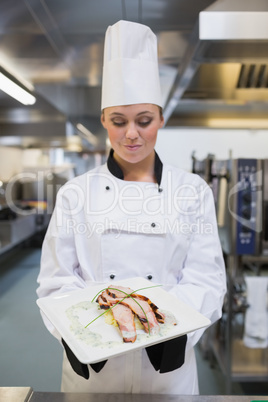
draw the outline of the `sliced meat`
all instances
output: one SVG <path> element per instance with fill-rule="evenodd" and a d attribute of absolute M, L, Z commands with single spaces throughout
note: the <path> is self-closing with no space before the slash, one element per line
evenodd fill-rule
<path fill-rule="evenodd" d="M 114 305 L 114 304 L 118 303 L 122 300 L 121 296 L 120 298 L 115 298 L 110 295 L 107 290 L 106 290 L 102 292 L 101 295 L 102 300 L 110 306 Z"/>
<path fill-rule="evenodd" d="M 163 313 L 159 311 L 158 307 L 152 302 L 151 301 L 150 299 L 143 295 L 135 294 L 134 292 L 133 296 L 137 299 L 146 301 L 148 303 L 155 314 L 156 318 L 158 322 L 163 323 L 165 322 L 165 317 Z"/>
<path fill-rule="evenodd" d="M 98 296 L 97 301 L 98 302 L 101 309 L 105 309 L 106 310 L 110 308 L 110 304 L 102 297 L 102 294 Z"/>
<path fill-rule="evenodd" d="M 131 289 L 131 288 L 119 286 L 109 286 L 107 289 L 108 294 L 112 297 L 115 298 L 122 298 L 127 296 L 128 295 L 134 296 L 134 290 Z"/>
<path fill-rule="evenodd" d="M 157 306 L 153 303 L 147 297 L 136 293 L 130 288 L 118 286 L 114 287 L 111 285 L 99 295 L 97 300 L 101 308 L 106 309 L 112 307 L 111 310 L 122 334 L 124 342 L 135 342 L 136 338 L 136 331 L 134 319 L 134 315 L 136 315 L 142 324 L 146 332 L 152 334 L 158 334 L 160 330 L 159 322 L 164 323 L 165 317 L 163 313 L 159 311 Z"/>
<path fill-rule="evenodd" d="M 165 322 L 165 317 L 164 313 L 159 311 L 159 309 L 155 309 L 157 310 L 153 310 L 155 314 L 155 316 L 158 322 L 164 324 Z"/>
<path fill-rule="evenodd" d="M 136 338 L 137 337 L 135 324 L 134 319 L 134 315 L 130 308 L 126 306 L 125 306 L 120 303 L 114 306 L 111 311 L 112 311 L 114 318 L 118 324 L 120 330 L 122 334 L 123 340 L 125 342 L 135 342 Z"/>
<path fill-rule="evenodd" d="M 131 308 L 132 311 L 136 314 L 140 321 L 143 325 L 146 332 L 151 334 L 155 334 L 159 333 L 160 329 L 159 325 L 157 321 L 154 313 L 150 306 L 146 301 L 138 299 L 138 300 L 130 298 L 126 298 L 128 299 L 122 300 L 121 304 L 125 305 Z"/>
<path fill-rule="evenodd" d="M 157 306 L 148 299 L 148 302 L 155 314 L 157 321 L 161 323 L 165 323 L 165 317 L 164 313 L 160 312 Z"/>
<path fill-rule="evenodd" d="M 115 299 L 110 296 L 105 290 L 101 295 L 99 295 L 97 300 L 99 304 L 102 309 L 108 309 L 113 306 L 111 310 L 114 317 L 117 323 L 122 334 L 123 340 L 125 342 L 135 342 L 137 336 L 135 324 L 134 319 L 134 315 L 131 309 L 125 306 L 120 303 L 115 304 L 122 299 Z"/>
<path fill-rule="evenodd" d="M 158 322 L 163 323 L 165 322 L 165 317 L 163 313 L 159 311 L 158 307 L 153 303 L 151 301 L 148 297 L 135 293 L 134 292 L 131 288 L 118 286 L 114 287 L 113 286 L 109 286 L 107 290 L 108 293 L 111 297 L 116 298 L 126 297 L 126 294 L 130 294 L 132 298 L 133 297 L 142 300 L 146 301 L 151 307 L 155 314 L 156 318 Z"/>

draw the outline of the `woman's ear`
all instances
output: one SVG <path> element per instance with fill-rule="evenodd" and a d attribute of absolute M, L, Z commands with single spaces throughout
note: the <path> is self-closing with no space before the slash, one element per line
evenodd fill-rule
<path fill-rule="evenodd" d="M 106 124 L 104 115 L 104 111 L 102 111 L 100 119 L 103 127 L 106 129 Z"/>
<path fill-rule="evenodd" d="M 158 128 L 162 128 L 164 125 L 165 121 L 163 115 L 161 115 L 160 122 L 160 127 Z"/>

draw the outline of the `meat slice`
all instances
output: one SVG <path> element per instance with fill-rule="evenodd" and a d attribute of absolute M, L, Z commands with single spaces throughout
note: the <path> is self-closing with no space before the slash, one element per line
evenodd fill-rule
<path fill-rule="evenodd" d="M 134 319 L 134 315 L 130 308 L 126 306 L 125 306 L 120 303 L 120 304 L 115 305 L 112 309 L 112 311 L 114 318 L 118 324 L 120 330 L 122 334 L 123 340 L 125 342 L 130 342 L 134 343 L 137 337 L 135 324 Z"/>
<path fill-rule="evenodd" d="M 122 298 L 127 296 L 128 295 L 134 296 L 134 292 L 131 288 L 119 286 L 113 287 L 114 286 L 109 286 L 107 289 L 108 294 L 112 297 L 115 298 Z"/>
<path fill-rule="evenodd" d="M 160 329 L 159 325 L 156 319 L 155 314 L 148 303 L 146 301 L 134 298 L 134 299 L 130 298 L 126 298 L 128 299 L 122 300 L 121 304 L 125 305 L 131 308 L 131 309 L 137 316 L 140 321 L 143 325 L 146 332 L 151 334 L 155 334 L 159 333 Z"/>
<path fill-rule="evenodd" d="M 133 297 L 142 300 L 146 301 L 150 306 L 155 314 L 155 316 L 158 322 L 163 323 L 165 322 L 165 317 L 163 313 L 159 311 L 158 307 L 153 303 L 152 303 L 150 299 L 143 295 L 138 294 L 136 293 L 130 288 L 119 286 L 115 287 L 109 286 L 107 289 L 108 294 L 113 298 L 117 298 L 126 297 L 126 294 L 130 294 L 132 298 Z"/>
<path fill-rule="evenodd" d="M 121 296 L 120 298 L 115 298 L 110 295 L 107 291 L 108 290 L 106 290 L 102 292 L 100 296 L 101 296 L 102 301 L 110 306 L 110 307 L 116 304 L 117 303 L 118 303 L 122 300 Z"/>
<path fill-rule="evenodd" d="M 134 315 L 136 315 L 142 324 L 146 332 L 152 334 L 158 334 L 160 330 L 159 322 L 163 323 L 165 319 L 164 314 L 158 310 L 158 307 L 145 296 L 137 294 L 130 288 L 118 286 L 114 287 L 110 286 L 99 295 L 97 300 L 101 308 L 106 309 L 112 307 L 111 310 L 122 334 L 124 342 L 135 342 L 137 336 L 134 319 Z"/>
<path fill-rule="evenodd" d="M 131 309 L 125 306 L 120 303 L 116 303 L 122 299 L 115 299 L 110 296 L 105 290 L 101 295 L 98 296 L 97 300 L 99 304 L 101 309 L 105 309 L 106 310 L 110 308 L 122 334 L 123 340 L 125 342 L 135 342 L 137 336 L 135 324 L 134 319 L 134 315 Z"/>
<path fill-rule="evenodd" d="M 97 301 L 98 302 L 101 309 L 109 310 L 108 309 L 110 308 L 110 304 L 103 298 L 102 294 L 98 296 Z"/>
<path fill-rule="evenodd" d="M 165 318 L 166 318 L 163 312 L 160 312 L 158 308 L 157 307 L 154 311 L 154 308 L 152 308 L 155 314 L 155 316 L 158 322 L 164 324 L 165 322 Z"/>
<path fill-rule="evenodd" d="M 148 299 L 148 302 L 150 306 L 154 312 L 156 318 L 158 322 L 163 323 L 165 323 L 165 317 L 164 313 L 159 311 L 158 307 Z"/>
<path fill-rule="evenodd" d="M 134 293 L 133 293 L 132 297 L 133 297 L 136 299 L 146 301 L 150 306 L 153 311 L 158 322 L 163 323 L 165 322 L 165 315 L 161 312 L 159 310 L 157 306 L 148 298 L 146 296 Z"/>

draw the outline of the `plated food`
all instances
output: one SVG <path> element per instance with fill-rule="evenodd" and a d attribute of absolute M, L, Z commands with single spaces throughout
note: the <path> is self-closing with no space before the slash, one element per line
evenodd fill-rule
<path fill-rule="evenodd" d="M 135 342 L 137 337 L 136 327 L 134 318 L 137 317 L 146 332 L 153 335 L 159 334 L 160 330 L 160 324 L 165 324 L 165 314 L 159 310 L 157 306 L 147 297 L 137 293 L 130 288 L 121 286 L 115 286 L 110 285 L 97 297 L 97 301 L 101 309 L 107 310 L 111 310 L 114 318 L 117 323 L 124 342 Z M 174 325 L 176 325 L 176 321 L 174 320 Z"/>
<path fill-rule="evenodd" d="M 118 281 L 112 283 L 99 283 L 80 290 L 67 292 L 63 294 L 38 299 L 37 304 L 51 322 L 81 363 L 90 364 L 98 362 L 171 339 L 209 325 L 211 321 L 170 293 L 165 290 L 163 285 L 155 284 L 144 278 L 136 277 Z M 110 292 L 116 295 L 114 289 L 131 289 L 125 292 L 133 297 L 135 293 L 140 296 L 137 300 L 144 310 L 142 299 L 152 308 L 152 303 L 159 307 L 154 313 L 158 326 L 155 323 L 153 315 L 146 315 L 150 323 L 147 333 L 142 321 L 144 317 L 140 316 L 141 320 L 134 313 L 135 330 L 137 334 L 131 334 L 128 318 L 126 321 L 127 325 L 127 333 L 121 331 L 119 325 L 115 328 L 114 323 L 119 321 L 117 316 L 113 314 L 114 307 L 110 310 L 101 308 L 97 299 L 108 287 Z M 163 314 L 164 323 L 161 323 L 156 314 Z M 123 299 L 127 294 L 117 294 Z M 124 330 L 122 320 L 120 326 Z M 120 315 L 125 316 L 121 309 Z M 124 306 L 121 301 L 118 305 Z M 134 294 L 130 293 L 135 288 Z M 151 326 L 153 321 L 156 326 Z M 132 341 L 132 337 L 137 339 Z M 128 339 L 127 343 L 124 339 Z"/>

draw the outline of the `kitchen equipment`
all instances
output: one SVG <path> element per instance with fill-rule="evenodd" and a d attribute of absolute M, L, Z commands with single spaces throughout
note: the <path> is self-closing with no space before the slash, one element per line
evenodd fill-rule
<path fill-rule="evenodd" d="M 214 195 L 219 235 L 226 263 L 228 285 L 228 289 L 224 305 L 222 318 L 217 325 L 218 329 L 212 335 L 210 331 L 210 343 L 208 347 L 216 358 L 226 377 L 226 392 L 230 394 L 232 381 L 268 381 L 268 348 L 250 348 L 243 342 L 245 327 L 245 316 L 249 305 L 247 296 L 246 275 L 257 276 L 265 275 L 265 269 L 268 264 L 268 159 L 245 158 L 221 160 L 217 160 L 214 155 L 209 155 L 204 161 L 197 161 L 193 155 L 193 170 L 204 178 L 212 189 Z"/>
<path fill-rule="evenodd" d="M 248 158 L 244 158 L 223 160 L 216 160 L 213 155 L 209 155 L 204 161 L 197 161 L 193 157 L 193 170 L 204 178 L 211 187 L 214 195 L 217 218 L 220 238 L 223 250 L 227 255 L 255 255 L 268 254 L 268 160 Z"/>

